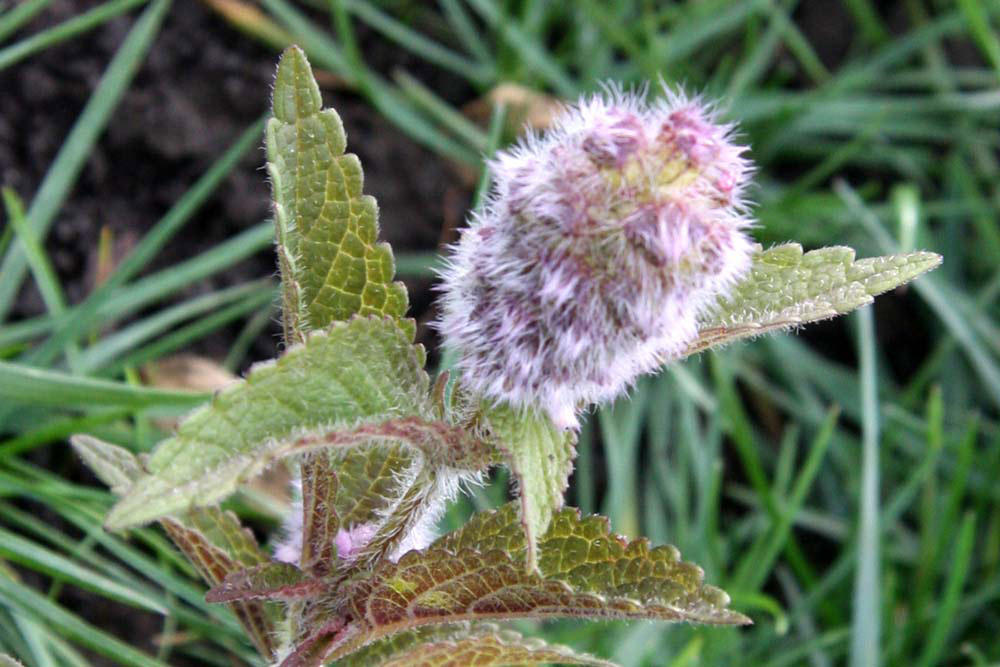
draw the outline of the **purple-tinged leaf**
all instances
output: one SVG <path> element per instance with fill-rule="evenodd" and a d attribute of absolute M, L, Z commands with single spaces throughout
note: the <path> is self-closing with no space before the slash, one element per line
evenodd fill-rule
<path fill-rule="evenodd" d="M 242 525 L 237 516 L 233 512 L 223 510 L 215 506 L 211 506 L 194 510 L 184 516 L 185 522 L 203 535 L 213 544 L 224 551 L 231 558 L 244 567 L 251 567 L 267 563 L 269 559 L 267 552 L 262 549 L 250 529 Z"/>
<path fill-rule="evenodd" d="M 331 646 L 324 660 L 339 659 L 375 640 L 423 626 L 463 621 L 566 617 L 601 619 L 649 619 L 717 624 L 745 624 L 749 619 L 726 608 L 728 597 L 723 591 L 703 583 L 703 572 L 697 566 L 683 562 L 674 547 L 651 548 L 646 539 L 630 541 L 610 534 L 607 520 L 602 517 L 581 517 L 576 509 L 562 509 L 554 515 L 548 531 L 538 541 L 538 569 L 526 570 L 527 546 L 515 502 L 498 510 L 477 515 L 463 528 L 438 540 L 426 550 L 409 552 L 396 562 L 381 560 L 370 576 L 349 583 L 346 613 L 352 620 L 340 642 Z"/>
<path fill-rule="evenodd" d="M 336 497 L 339 484 L 337 474 L 328 456 L 321 453 L 312 453 L 303 457 L 300 463 L 303 520 L 302 547 L 300 562 L 302 570 L 317 576 L 323 576 L 329 573 L 330 566 L 334 559 L 334 543 L 340 529 L 340 520 L 336 505 Z"/>
<path fill-rule="evenodd" d="M 340 617 L 336 617 L 319 626 L 317 630 L 313 631 L 306 640 L 296 645 L 292 652 L 280 663 L 280 667 L 318 667 L 326 662 L 326 656 L 330 653 L 331 649 L 344 639 L 345 635 L 351 635 L 351 630 L 345 627 L 345 620 Z"/>
<path fill-rule="evenodd" d="M 173 542 L 194 565 L 204 580 L 213 586 L 219 585 L 230 573 L 236 572 L 244 568 L 243 564 L 214 543 L 200 531 L 172 518 L 164 518 L 159 521 Z M 230 606 L 253 643 L 262 656 L 270 657 L 275 654 L 274 635 L 275 625 L 267 608 L 262 603 L 255 601 L 234 602 Z M 195 513 L 203 513 L 205 510 L 196 510 Z M 219 512 L 219 516 L 227 514 Z"/>
<path fill-rule="evenodd" d="M 585 665 L 597 667 L 614 667 L 613 663 L 585 654 L 577 653 L 566 647 L 547 644 L 540 639 L 523 637 L 519 634 L 488 623 L 474 624 L 458 623 L 453 625 L 429 626 L 399 633 L 391 637 L 372 644 L 351 655 L 337 661 L 337 667 L 466 667 L 472 665 L 479 667 L 498 667 L 504 665 L 529 665 L 554 663 L 564 665 Z"/>
<path fill-rule="evenodd" d="M 300 570 L 291 564 L 274 561 L 264 564 L 232 572 L 206 594 L 205 599 L 211 603 L 223 603 L 256 599 L 279 600 L 289 600 L 316 597 L 330 589 L 329 583 L 322 580 L 309 577 Z"/>
<path fill-rule="evenodd" d="M 380 667 L 500 667 L 512 665 L 531 665 L 557 663 L 563 665 L 583 665 L 601 667 L 615 667 L 613 663 L 573 651 L 565 647 L 550 645 L 539 639 L 525 638 L 513 632 L 494 633 L 455 639 L 450 641 L 430 642 L 415 646 L 404 654 L 395 656 L 382 663 Z"/>
<path fill-rule="evenodd" d="M 487 467 L 496 460 L 489 445 L 465 429 L 439 420 L 429 420 L 416 417 L 402 417 L 357 424 L 353 427 L 317 431 L 293 439 L 282 450 L 280 456 L 311 452 L 330 448 L 334 449 L 370 443 L 400 441 L 419 451 L 436 467 L 447 466 L 477 470 Z"/>

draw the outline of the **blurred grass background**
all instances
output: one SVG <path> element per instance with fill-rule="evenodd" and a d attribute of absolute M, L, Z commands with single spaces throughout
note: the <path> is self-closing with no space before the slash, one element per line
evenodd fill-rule
<path fill-rule="evenodd" d="M 218 33 L 270 53 L 293 41 L 305 48 L 325 84 L 357 100 L 447 167 L 467 199 L 476 188 L 484 156 L 512 139 L 518 123 L 545 111 L 548 97 L 572 99 L 610 79 L 631 84 L 662 80 L 722 101 L 726 118 L 739 122 L 759 168 L 755 191 L 758 241 L 854 246 L 862 256 L 919 248 L 944 254 L 944 267 L 847 318 L 702 355 L 640 382 L 628 400 L 593 413 L 583 433 L 569 501 L 588 512 L 605 512 L 618 532 L 674 544 L 756 622 L 750 629 L 719 629 L 644 623 L 559 623 L 521 628 L 630 665 L 899 665 L 1000 665 L 1000 224 L 1000 2 L 911 0 L 884 4 L 868 0 L 516 1 L 486 0 L 204 0 Z M 54 0 L 0 2 L 0 76 L 17 77 L 36 59 L 82 47 L 106 26 L 116 26 L 113 54 L 32 191 L 3 190 L 0 278 L 0 649 L 31 665 L 253 665 L 253 654 L 226 609 L 207 604 L 192 570 L 154 529 L 109 535 L 99 525 L 112 497 L 79 470 L 64 441 L 81 430 L 144 452 L 166 433 L 165 418 L 196 405 L 205 394 L 148 385 L 149 366 L 215 337 L 226 341 L 220 368 L 239 371 L 256 358 L 254 341 L 273 338 L 273 272 L 214 289 L 191 289 L 270 249 L 270 223 L 262 218 L 220 243 L 202 244 L 195 221 L 241 161 L 260 158 L 260 121 L 253 123 L 172 198 L 172 205 L 116 260 L 94 219 L 92 240 L 102 277 L 76 298 L 52 259 L 50 233 L 71 212 L 75 188 L 95 150 L 119 122 L 119 103 L 157 53 L 157 36 L 194 0 L 110 0 L 47 21 Z M 397 243 L 399 270 L 413 290 L 414 315 L 427 322 L 433 252 Z M 456 527 L 475 508 L 503 502 L 506 481 L 499 472 L 492 485 L 453 508 L 443 527 Z M 274 526 L 275 502 L 249 492 L 232 503 L 263 532 Z M 196 251 L 164 267 L 157 257 L 184 238 Z M 387 237 L 409 224 L 406 212 L 382 210 Z M 448 219 L 431 220 L 449 238 Z M 42 310 L 18 308 L 33 297 Z"/>

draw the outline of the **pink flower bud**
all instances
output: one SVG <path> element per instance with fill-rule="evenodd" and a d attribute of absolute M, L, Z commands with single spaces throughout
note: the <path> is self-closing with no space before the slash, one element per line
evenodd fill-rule
<path fill-rule="evenodd" d="M 751 224 L 742 195 L 752 167 L 730 135 L 732 127 L 715 122 L 711 111 L 698 102 L 674 93 L 648 106 L 642 96 L 614 91 L 584 99 L 557 119 L 546 136 L 531 135 L 511 149 L 500 153 L 491 165 L 495 185 L 482 212 L 471 219 L 442 274 L 443 307 L 439 326 L 447 346 L 457 350 L 464 384 L 485 397 L 523 407 L 538 406 L 565 428 L 577 427 L 576 413 L 591 403 L 611 400 L 641 375 L 680 355 L 696 335 L 697 318 L 748 271 L 752 244 L 745 231 Z"/>

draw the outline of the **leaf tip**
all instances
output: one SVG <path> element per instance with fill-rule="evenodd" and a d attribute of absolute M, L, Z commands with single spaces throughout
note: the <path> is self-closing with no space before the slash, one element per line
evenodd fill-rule
<path fill-rule="evenodd" d="M 109 487 L 115 495 L 123 496 L 144 473 L 142 462 L 130 451 L 86 434 L 74 434 L 69 440 L 74 451 L 97 478 Z"/>
<path fill-rule="evenodd" d="M 912 253 L 916 261 L 916 262 L 926 267 L 924 271 L 934 270 L 943 264 L 943 256 L 937 253 L 928 251 L 919 251 Z"/>
<path fill-rule="evenodd" d="M 322 104 L 319 88 L 313 74 L 308 60 L 303 50 L 295 45 L 291 45 L 283 52 L 278 65 L 273 93 L 272 106 L 275 117 L 284 122 L 293 122 L 298 119 L 316 114 L 320 111 Z"/>
<path fill-rule="evenodd" d="M 860 261 L 858 266 L 868 262 L 878 263 L 879 269 L 868 276 L 862 281 L 865 290 L 869 295 L 874 296 L 899 287 L 934 269 L 938 268 L 943 262 L 943 257 L 939 254 L 927 251 L 915 251 L 894 255 L 872 258 Z"/>

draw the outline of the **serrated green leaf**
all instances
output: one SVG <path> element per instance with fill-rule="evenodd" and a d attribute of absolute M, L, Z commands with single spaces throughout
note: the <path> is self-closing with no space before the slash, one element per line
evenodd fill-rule
<path fill-rule="evenodd" d="M 282 276 L 286 341 L 300 340 L 306 332 L 325 328 L 332 322 L 347 319 L 356 314 L 403 317 L 407 308 L 407 294 L 403 284 L 392 282 L 395 269 L 391 250 L 387 244 L 377 242 L 378 210 L 374 198 L 362 194 L 363 174 L 357 156 L 345 153 L 346 139 L 341 119 L 333 109 L 323 110 L 320 93 L 305 54 L 294 45 L 285 51 L 278 66 L 273 97 L 273 118 L 268 121 L 266 136 L 268 167 L 273 189 L 279 264 Z"/>
<path fill-rule="evenodd" d="M 600 516 L 582 518 L 576 509 L 562 509 L 554 515 L 549 529 L 538 541 L 538 570 L 526 571 L 527 545 L 516 502 L 497 510 L 476 515 L 462 529 L 440 539 L 424 551 L 407 553 L 395 563 L 383 559 L 369 577 L 351 582 L 345 618 L 353 619 L 351 627 L 337 635 L 315 633 L 302 643 L 310 648 L 302 653 L 324 661 L 348 655 L 369 642 L 426 625 L 476 620 L 501 620 L 510 618 L 571 616 L 596 619 L 627 618 L 726 624 L 749 623 L 747 618 L 726 608 L 728 596 L 718 589 L 703 583 L 703 570 L 681 560 L 677 550 L 668 546 L 651 548 L 645 539 L 630 541 L 610 534 L 608 520 Z"/>
<path fill-rule="evenodd" d="M 700 324 L 698 337 L 689 347 L 683 356 L 690 355 L 720 344 L 843 314 L 872 302 L 874 296 L 899 286 L 938 266 L 942 260 L 939 255 L 928 252 L 916 252 L 855 260 L 854 250 L 846 247 L 829 247 L 805 253 L 799 244 L 791 243 L 764 250 L 758 247 L 750 273 Z"/>
<path fill-rule="evenodd" d="M 575 591 L 632 600 L 652 607 L 655 614 L 666 614 L 665 620 L 689 620 L 697 622 L 730 624 L 749 622 L 743 615 L 725 609 L 730 599 L 722 590 L 703 583 L 704 572 L 696 565 L 682 561 L 678 550 L 670 545 L 651 547 L 646 537 L 633 540 L 611 534 L 609 519 L 598 515 L 583 516 L 576 508 L 563 508 L 554 514 L 550 527 L 538 542 L 538 573 L 548 581 L 566 581 Z M 453 553 L 473 550 L 482 552 L 499 551 L 512 555 L 516 562 L 525 559 L 526 545 L 524 534 L 515 529 L 516 511 L 513 503 L 494 511 L 478 513 L 461 529 L 439 539 L 434 546 Z M 669 616 L 673 612 L 657 609 L 658 605 L 672 605 L 681 616 Z"/>
<path fill-rule="evenodd" d="M 303 345 L 292 348 L 280 360 L 253 368 L 245 381 L 232 385 L 217 395 L 209 405 L 195 412 L 182 423 L 176 436 L 161 443 L 147 462 L 148 473 L 113 508 L 106 521 L 112 530 L 142 523 L 195 506 L 210 505 L 228 496 L 237 486 L 283 456 L 322 446 L 334 446 L 340 429 L 364 429 L 374 422 L 384 422 L 387 417 L 427 419 L 432 415 L 422 348 L 413 345 L 405 332 L 392 319 L 360 318 L 334 325 L 326 333 L 313 333 Z M 351 445 L 365 441 L 357 435 L 346 442 Z"/>
<path fill-rule="evenodd" d="M 548 527 L 553 513 L 563 506 L 563 498 L 573 466 L 575 433 L 558 429 L 545 414 L 528 410 L 516 410 L 502 404 L 485 412 L 490 428 L 516 481 L 520 507 L 520 519 L 527 538 L 527 552 L 526 565 L 530 570 L 536 567 L 535 541 Z"/>
<path fill-rule="evenodd" d="M 515 632 L 490 624 L 481 624 L 471 627 L 465 626 L 438 628 L 423 628 L 398 634 L 337 662 L 338 667 L 466 667 L 473 664 L 479 667 L 499 667 L 511 665 L 531 665 L 557 663 L 563 665 L 585 665 L 597 667 L 614 667 L 614 663 L 574 651 L 566 647 L 548 644 L 537 638 L 527 638 Z"/>

